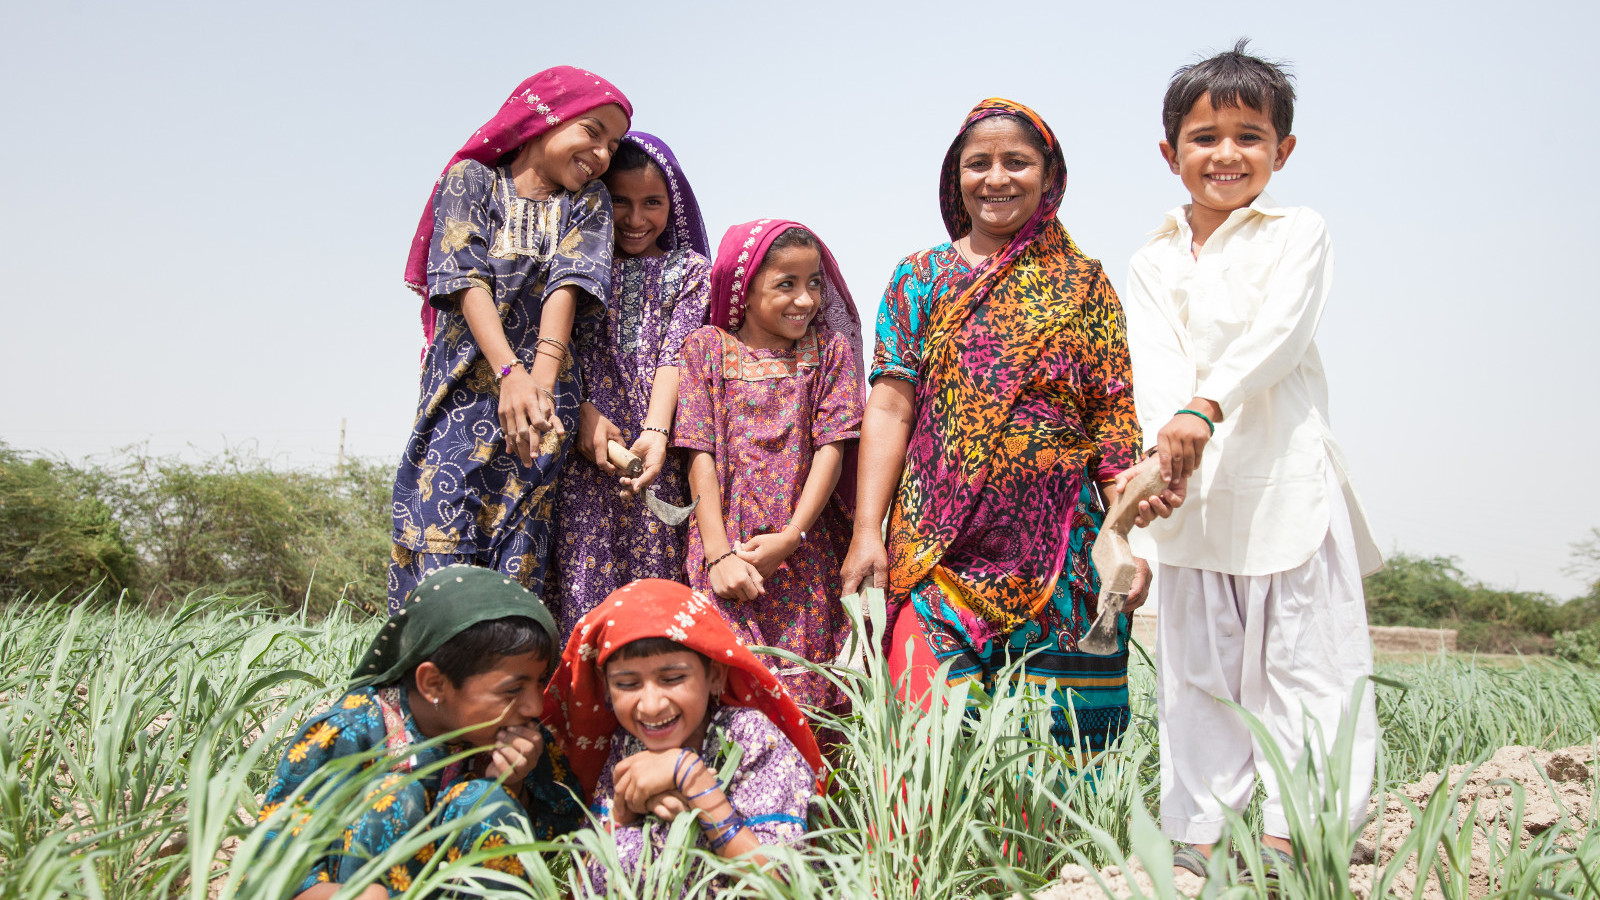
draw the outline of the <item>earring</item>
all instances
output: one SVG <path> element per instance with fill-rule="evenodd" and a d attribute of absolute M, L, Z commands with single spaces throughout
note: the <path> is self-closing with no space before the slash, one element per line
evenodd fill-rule
<path fill-rule="evenodd" d="M 430 703 L 435 707 L 437 707 L 439 703 L 439 697 L 432 697 Z"/>

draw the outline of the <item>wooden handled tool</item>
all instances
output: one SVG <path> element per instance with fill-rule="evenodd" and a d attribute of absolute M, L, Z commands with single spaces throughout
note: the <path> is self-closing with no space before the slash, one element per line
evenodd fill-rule
<path fill-rule="evenodd" d="M 662 500 L 651 491 L 645 491 L 645 497 L 648 508 L 661 521 L 672 526 L 682 525 L 692 513 L 698 502 L 698 496 L 686 506 L 679 507 Z M 635 478 L 641 475 L 644 467 L 642 459 L 614 439 L 607 444 L 608 459 L 615 466 L 620 469 L 625 477 Z"/>
<path fill-rule="evenodd" d="M 1136 574 L 1136 563 L 1126 536 L 1134 525 L 1140 503 L 1160 494 L 1169 483 L 1161 475 L 1158 461 L 1153 456 L 1144 462 L 1106 513 L 1091 554 L 1101 585 L 1098 600 L 1099 613 L 1091 628 L 1078 642 L 1079 650 L 1096 655 L 1111 655 L 1116 651 L 1119 620 Z"/>
<path fill-rule="evenodd" d="M 642 474 L 644 466 L 643 460 L 620 443 L 614 440 L 609 440 L 607 444 L 607 456 L 612 465 L 616 466 L 626 477 L 635 478 Z"/>

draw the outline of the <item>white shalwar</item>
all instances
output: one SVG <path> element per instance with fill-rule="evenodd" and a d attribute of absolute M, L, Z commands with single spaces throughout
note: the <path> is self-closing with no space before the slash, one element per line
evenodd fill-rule
<path fill-rule="evenodd" d="M 1356 710 L 1350 771 L 1332 777 L 1321 769 L 1321 754 L 1332 750 L 1340 723 L 1349 713 L 1356 680 L 1372 673 L 1372 661 L 1360 572 L 1349 515 L 1336 481 L 1329 484 L 1330 526 L 1321 546 L 1299 567 L 1269 575 L 1231 575 L 1209 570 L 1161 565 L 1158 580 L 1157 690 L 1161 755 L 1160 813 L 1163 832 L 1177 841 L 1210 844 L 1224 833 L 1224 806 L 1243 812 L 1259 775 L 1264 785 L 1263 831 L 1285 839 L 1290 834 L 1274 772 L 1238 712 L 1216 698 L 1232 701 L 1260 719 L 1292 770 L 1310 745 L 1323 784 L 1339 783 L 1352 827 L 1358 827 L 1365 815 L 1374 773 L 1378 734 L 1371 684 L 1366 685 Z"/>

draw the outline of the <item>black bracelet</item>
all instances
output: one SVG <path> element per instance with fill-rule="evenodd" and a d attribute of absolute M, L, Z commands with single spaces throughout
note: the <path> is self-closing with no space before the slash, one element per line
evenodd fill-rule
<path fill-rule="evenodd" d="M 722 561 L 732 556 L 734 556 L 736 551 L 731 549 L 715 559 L 705 564 L 704 568 L 708 572 L 716 565 Z"/>

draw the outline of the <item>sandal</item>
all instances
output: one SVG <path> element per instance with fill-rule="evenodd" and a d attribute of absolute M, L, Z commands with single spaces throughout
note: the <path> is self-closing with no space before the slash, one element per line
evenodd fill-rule
<path fill-rule="evenodd" d="M 1208 858 L 1192 844 L 1180 843 L 1175 843 L 1173 851 L 1173 866 L 1191 873 L 1203 879 L 1208 877 L 1207 868 Z"/>
<path fill-rule="evenodd" d="M 1259 849 L 1259 859 L 1261 863 L 1264 881 L 1268 886 L 1280 884 L 1283 871 L 1294 868 L 1297 864 L 1293 855 L 1277 848 L 1262 845 Z M 1241 873 L 1239 881 L 1247 884 L 1253 882 L 1253 877 L 1243 858 L 1238 860 Z"/>

